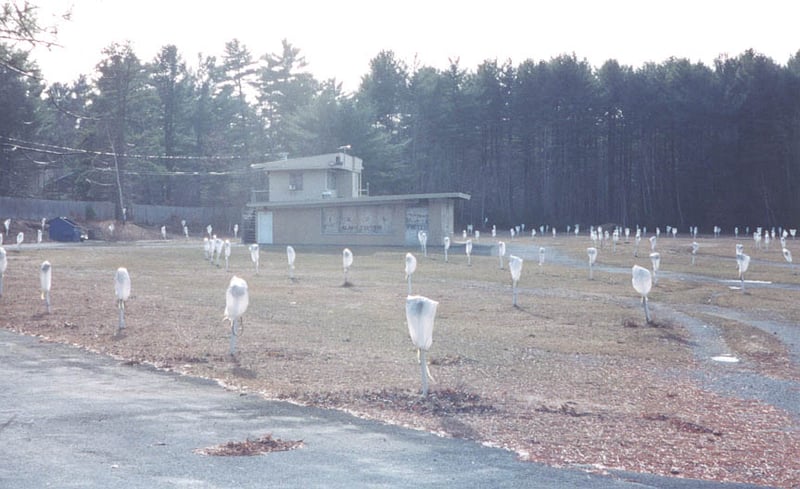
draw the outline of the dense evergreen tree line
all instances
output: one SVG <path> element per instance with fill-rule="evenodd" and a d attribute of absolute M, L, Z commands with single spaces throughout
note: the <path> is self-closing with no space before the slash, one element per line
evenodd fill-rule
<path fill-rule="evenodd" d="M 609 60 L 597 69 L 571 54 L 544 61 L 526 60 L 517 65 L 487 61 L 474 69 L 462 68 L 456 59 L 445 71 L 426 66 L 410 69 L 389 50 L 375 55 L 356 93 L 345 93 L 335 80 L 318 81 L 307 70 L 301 51 L 285 40 L 280 53 L 257 56 L 237 40 L 231 40 L 220 58 L 199 55 L 193 70 L 173 45 L 164 46 L 152 59 L 144 61 L 125 43 L 107 47 L 94 72 L 67 83 L 45 84 L 28 54 L 13 43 L 0 44 L 0 195 L 101 200 L 177 205 L 238 205 L 248 201 L 250 189 L 264 182 L 249 170 L 250 163 L 336 151 L 343 144 L 365 161 L 365 178 L 372 194 L 460 191 L 473 195 L 458 216 L 466 223 L 527 224 L 595 224 L 699 226 L 796 225 L 800 215 L 800 52 L 783 65 L 752 51 L 716 60 L 713 67 L 676 58 L 635 68 Z"/>
<path fill-rule="evenodd" d="M 750 50 L 734 58 L 719 57 L 713 67 L 674 58 L 635 69 L 610 60 L 596 69 L 572 55 L 539 62 L 528 60 L 516 66 L 487 60 L 472 73 L 454 64 L 443 73 L 424 67 L 407 76 L 403 66 L 386 53 L 377 56 L 358 96 L 367 100 L 398 101 L 378 109 L 377 121 L 397 121 L 406 142 L 403 167 L 417 191 L 460 190 L 472 194 L 468 221 L 481 222 L 485 217 L 500 224 L 520 223 L 658 225 L 713 227 L 753 224 L 775 226 L 798 221 L 800 208 L 797 190 L 800 183 L 800 52 L 782 66 Z M 386 94 L 388 86 L 394 86 L 393 97 Z"/>

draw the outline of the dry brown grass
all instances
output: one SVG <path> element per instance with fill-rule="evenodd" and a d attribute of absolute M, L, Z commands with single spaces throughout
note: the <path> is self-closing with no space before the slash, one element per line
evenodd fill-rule
<path fill-rule="evenodd" d="M 510 272 L 499 269 L 497 257 L 473 256 L 471 268 L 463 255 L 451 251 L 449 263 L 431 246 L 429 259 L 416 252 L 419 264 L 413 279 L 414 292 L 440 301 L 429 359 L 435 380 L 429 399 L 419 399 L 419 369 L 405 322 L 404 249 L 354 249 L 355 261 L 349 276 L 352 286 L 344 287 L 340 249 L 297 247 L 296 280 L 290 280 L 282 246 L 262 250 L 261 273 L 256 276 L 245 247 L 235 247 L 230 274 L 203 261 L 202 244 L 177 240 L 165 243 L 39 249 L 27 245 L 19 254 L 10 246 L 5 295 L 0 300 L 2 327 L 78 345 L 134 363 L 146 362 L 192 375 L 214 378 L 229 387 L 262 393 L 267 397 L 348 410 L 368 417 L 490 443 L 517 451 L 522 459 L 600 470 L 615 468 L 680 476 L 791 487 L 800 477 L 798 420 L 771 406 L 754 401 L 727 398 L 703 389 L 692 379 L 697 367 L 689 335 L 679 322 L 654 314 L 655 324 L 648 325 L 627 273 L 605 271 L 603 266 L 650 266 L 644 239 L 638 260 L 632 257 L 632 243 L 601 248 L 593 280 L 588 280 L 585 254 L 588 238 L 538 238 L 534 243 L 548 248 L 548 260 L 542 268 L 530 259 L 523 270 L 518 308 L 512 307 Z M 677 274 L 736 279 L 733 239 L 703 239 L 695 267 L 690 265 L 689 239 L 660 238 L 663 274 L 650 296 L 652 304 L 691 310 L 692 305 L 715 305 L 798 323 L 798 291 L 751 289 L 747 293 Z M 762 374 L 798 378 L 782 344 L 746 324 L 706 317 L 700 318 L 722 329 L 729 348 Z M 250 302 L 235 359 L 228 355 L 229 327 L 222 322 L 225 287 L 234 272 L 249 282 Z M 784 266 L 779 249 L 755 254 L 744 240 L 754 261 L 747 279 L 799 284 L 800 277 Z M 112 280 L 116 267 L 127 266 L 134 288 L 126 309 L 127 331 L 119 336 Z M 53 314 L 46 315 L 38 295 L 38 265 L 46 258 L 53 263 Z M 531 242 L 525 237 L 510 246 Z"/>

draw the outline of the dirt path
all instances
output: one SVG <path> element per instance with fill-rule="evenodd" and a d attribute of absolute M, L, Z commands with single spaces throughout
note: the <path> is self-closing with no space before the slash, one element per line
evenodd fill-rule
<path fill-rule="evenodd" d="M 786 346 L 790 353 L 794 363 L 800 366 L 800 326 L 774 320 L 766 320 L 753 315 L 740 312 L 715 306 L 704 306 L 695 308 L 705 314 L 736 321 L 744 323 L 770 334 L 777 336 Z"/>
<path fill-rule="evenodd" d="M 737 362 L 716 361 L 712 358 L 729 355 L 731 351 L 717 328 L 673 308 L 658 306 L 658 314 L 670 314 L 691 333 L 692 341 L 691 346 L 700 367 L 696 372 L 698 378 L 706 388 L 727 396 L 735 396 L 739 398 L 756 399 L 782 409 L 800 419 L 800 383 L 796 380 L 782 380 L 761 373 L 750 363 L 737 358 Z M 797 353 L 797 343 L 792 343 L 798 334 L 798 328 L 778 327 L 777 323 L 770 323 L 762 321 L 754 321 L 744 315 L 728 311 L 727 316 L 747 325 L 773 331 L 781 330 L 784 334 L 778 336 L 781 342 Z"/>

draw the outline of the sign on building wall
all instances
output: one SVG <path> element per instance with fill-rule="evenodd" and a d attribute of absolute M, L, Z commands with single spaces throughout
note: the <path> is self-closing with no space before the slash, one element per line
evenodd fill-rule
<path fill-rule="evenodd" d="M 429 219 L 428 207 L 406 207 L 405 232 L 405 244 L 410 245 L 416 245 L 418 242 L 418 231 L 423 230 L 428 232 L 429 223 L 428 219 Z"/>
<path fill-rule="evenodd" d="M 393 209 L 391 206 L 369 206 L 367 207 L 346 207 L 322 208 L 322 234 L 358 234 L 362 235 L 391 234 Z"/>

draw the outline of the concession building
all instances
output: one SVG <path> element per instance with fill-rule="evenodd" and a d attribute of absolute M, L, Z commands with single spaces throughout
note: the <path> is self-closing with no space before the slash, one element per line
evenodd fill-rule
<path fill-rule="evenodd" d="M 254 185 L 245 214 L 246 241 L 271 244 L 398 246 L 418 244 L 417 234 L 421 229 L 427 233 L 429 245 L 440 245 L 445 236 L 453 236 L 456 204 L 471 197 L 459 192 L 373 196 L 362 190 L 363 160 L 343 152 L 252 164 Z"/>

